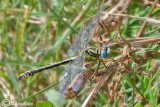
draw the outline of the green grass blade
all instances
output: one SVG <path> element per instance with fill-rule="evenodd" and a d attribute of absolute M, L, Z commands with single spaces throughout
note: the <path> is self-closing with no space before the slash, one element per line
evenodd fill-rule
<path fill-rule="evenodd" d="M 56 83 L 51 85 L 38 92 L 37 92 L 34 94 L 30 96 L 29 96 L 26 98 L 19 100 L 17 101 L 20 102 L 21 102 L 29 99 L 38 95 L 42 93 L 55 86 L 59 84 L 59 82 Z"/>

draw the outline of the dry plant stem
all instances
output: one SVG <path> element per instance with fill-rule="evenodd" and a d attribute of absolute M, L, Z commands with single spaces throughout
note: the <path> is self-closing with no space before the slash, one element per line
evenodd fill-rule
<path fill-rule="evenodd" d="M 108 44 L 115 39 L 114 38 L 113 36 L 111 39 L 107 40 L 105 44 L 107 45 Z"/>
<path fill-rule="evenodd" d="M 101 23 L 105 22 L 109 22 L 106 24 L 105 28 L 107 26 L 111 27 L 108 25 L 107 24 L 111 24 L 112 20 L 110 20 L 110 15 L 109 14 L 114 12 L 119 11 L 119 8 L 122 8 L 121 11 L 122 9 L 122 13 L 129 5 L 131 0 L 122 0 L 118 2 L 117 5 L 112 8 L 108 9 L 108 11 L 103 13 L 106 13 L 101 17 L 99 22 L 103 22 Z M 95 32 L 94 35 L 92 37 L 92 41 L 95 43 L 103 44 L 104 42 L 99 39 L 96 38 L 98 38 L 97 35 L 98 37 L 97 33 L 100 34 L 98 33 L 100 32 L 99 29 L 96 34 Z M 109 31 L 111 28 L 109 28 L 109 30 L 108 31 L 104 36 L 108 37 L 106 36 L 110 34 L 110 31 Z"/>
<path fill-rule="evenodd" d="M 130 78 L 129 76 L 127 77 L 131 80 L 130 81 L 132 81 L 133 84 L 133 93 L 132 102 L 132 106 L 134 106 L 134 90 L 135 90 L 142 96 L 143 100 L 144 101 L 149 104 L 149 103 L 144 97 L 141 93 L 136 86 L 134 80 L 133 82 Z M 123 49 L 123 56 L 128 56 L 129 54 L 129 49 L 128 45 L 125 45 Z M 133 72 L 135 76 L 134 70 L 128 66 L 124 63 L 122 61 L 122 63 L 124 66 L 125 67 L 129 70 Z"/>
<path fill-rule="evenodd" d="M 132 47 L 133 46 L 144 45 L 150 43 L 154 43 L 160 41 L 160 38 L 155 38 L 153 39 L 141 40 L 133 42 L 131 42 Z"/>
<path fill-rule="evenodd" d="M 159 40 L 160 38 L 160 37 L 141 37 L 137 38 L 126 38 L 126 40 L 130 42 L 144 40 L 148 40 L 150 39 L 155 40 L 153 39 L 157 40 L 155 39 Z M 114 40 L 114 37 L 110 38 L 112 39 L 107 39 L 103 40 L 103 44 L 106 44 L 107 45 Z M 113 45 L 113 44 L 112 43 L 112 45 Z"/>
<path fill-rule="evenodd" d="M 125 39 L 121 36 L 120 30 L 120 26 L 118 22 L 117 23 L 117 32 L 123 42 L 130 47 L 131 47 L 130 43 Z"/>
<path fill-rule="evenodd" d="M 120 14 L 110 13 L 110 15 L 116 16 L 120 16 L 132 18 L 144 21 L 146 21 L 153 24 L 160 24 L 160 21 L 153 18 L 143 17 L 131 16 L 133 15 Z"/>
<path fill-rule="evenodd" d="M 138 32 L 136 36 L 136 38 L 140 37 L 141 33 L 142 35 L 143 29 L 144 29 L 147 22 L 145 21 L 144 21 L 141 26 L 141 27 Z M 159 0 L 155 0 L 152 6 L 152 7 L 149 12 L 147 16 L 150 17 L 152 13 L 152 12 L 156 6 L 156 5 L 158 1 Z"/>
<path fill-rule="evenodd" d="M 104 5 L 105 1 L 106 0 L 99 1 L 100 3 L 99 2 L 100 6 L 99 4 L 99 9 Z"/>
<path fill-rule="evenodd" d="M 135 93 L 135 87 L 133 87 L 133 91 L 132 100 L 132 107 L 134 107 L 134 103 Z M 136 79 L 136 75 L 135 72 L 133 72 L 134 74 L 133 80 L 133 84 L 137 84 L 135 83 Z"/>
<path fill-rule="evenodd" d="M 88 4 L 87 5 L 78 15 L 73 22 L 75 22 L 75 23 L 79 21 L 79 20 L 86 11 L 88 10 L 90 2 L 92 1 L 88 0 Z"/>
<path fill-rule="evenodd" d="M 122 78 L 122 74 L 120 74 L 117 79 L 116 84 L 114 88 L 114 90 L 117 94 L 118 93 L 118 89 L 120 82 Z"/>
<path fill-rule="evenodd" d="M 105 14 L 102 19 L 102 21 L 106 20 L 107 19 L 109 15 L 107 15 L 113 13 L 117 11 L 119 7 L 122 7 L 123 9 L 123 11 L 128 7 L 131 1 L 132 0 L 120 0 L 122 1 L 118 1 L 120 2 L 113 8 L 107 12 L 109 14 Z"/>
<path fill-rule="evenodd" d="M 93 95 L 96 91 L 96 89 L 99 90 L 106 80 L 106 77 L 109 75 L 109 77 L 113 77 L 111 76 L 110 75 L 113 75 L 115 72 L 114 73 L 115 69 L 116 65 L 117 67 L 117 62 L 121 62 L 125 60 L 127 57 L 128 56 L 121 56 L 115 59 L 116 60 L 111 61 L 109 66 L 107 70 L 106 71 L 106 72 L 102 77 L 100 81 L 98 82 L 96 86 L 91 92 L 82 105 L 82 107 L 86 107 L 86 106 L 89 102 L 90 101 L 93 99 Z M 109 80 L 108 78 L 107 82 Z"/>
<path fill-rule="evenodd" d="M 160 37 L 140 37 L 138 38 L 128 38 L 125 40 L 132 41 L 136 41 L 143 40 L 156 39 L 160 39 Z"/>
<path fill-rule="evenodd" d="M 133 46 L 137 46 L 146 44 L 151 43 L 155 43 L 160 41 L 160 37 L 143 37 L 139 38 L 130 38 L 125 40 L 134 41 L 130 43 L 132 47 Z M 121 44 L 117 43 L 113 43 L 107 46 L 111 47 L 116 46 L 118 45 L 118 46 Z M 141 40 L 141 38 L 142 38 L 142 39 Z"/>
<path fill-rule="evenodd" d="M 128 56 L 129 55 L 129 51 L 130 49 L 128 45 L 124 45 L 123 52 L 123 56 Z"/>
<path fill-rule="evenodd" d="M 153 2 L 152 2 L 148 0 L 143 0 L 145 5 L 153 5 Z M 156 7 L 160 7 L 160 4 L 156 4 Z"/>
<path fill-rule="evenodd" d="M 113 71 L 113 66 L 116 64 L 112 63 L 109 67 L 105 74 L 103 75 L 101 79 L 97 84 L 96 86 L 91 92 L 82 105 L 82 107 L 86 107 L 86 106 L 90 100 L 91 101 L 93 98 L 93 94 L 97 91 L 95 90 L 99 90 L 105 81 L 108 74 L 113 73 L 110 71 Z"/>

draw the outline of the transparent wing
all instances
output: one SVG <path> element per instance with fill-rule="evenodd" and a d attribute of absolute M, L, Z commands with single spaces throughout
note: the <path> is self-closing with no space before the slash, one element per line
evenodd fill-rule
<path fill-rule="evenodd" d="M 80 87 L 83 80 L 83 71 L 82 67 L 85 57 L 85 51 L 82 51 L 83 49 L 87 47 L 88 43 L 95 28 L 98 23 L 98 21 L 102 11 L 105 8 L 102 8 L 92 19 L 90 23 L 86 26 L 87 25 L 83 25 L 80 29 L 77 36 L 71 46 L 69 50 L 68 51 L 68 55 L 70 58 L 79 54 L 75 59 L 69 66 L 65 67 L 64 71 L 63 71 L 61 76 L 59 80 L 59 100 L 63 99 L 64 95 L 66 94 L 66 90 L 69 85 L 70 84 L 71 84 L 74 91 L 78 91 Z M 72 80 L 72 84 L 71 82 Z"/>
<path fill-rule="evenodd" d="M 72 88 L 76 93 L 78 91 L 83 81 L 83 75 L 84 74 L 80 73 L 79 74 L 78 73 L 72 82 L 72 83 L 71 86 L 72 84 Z"/>
<path fill-rule="evenodd" d="M 87 31 L 89 35 L 93 35 L 92 34 L 95 28 L 99 22 L 100 17 L 105 8 L 106 7 L 104 7 L 100 9 L 97 13 L 92 19 L 88 25 L 87 27 Z"/>
<path fill-rule="evenodd" d="M 80 88 L 83 78 L 79 78 L 76 80 L 75 78 L 77 74 L 83 74 L 83 70 L 84 71 L 82 67 L 85 57 L 85 53 L 83 53 L 78 56 L 77 57 L 72 63 L 71 66 L 72 68 L 75 67 L 75 69 L 72 69 L 71 72 L 71 81 L 75 81 L 73 83 L 75 84 L 72 84 L 72 87 L 74 91 L 78 91 L 79 87 Z M 78 81 L 80 82 L 75 82 Z"/>
<path fill-rule="evenodd" d="M 71 82 L 70 76 L 71 76 L 70 72 L 71 74 L 70 69 L 72 68 L 68 67 L 65 67 L 65 68 L 61 75 L 59 79 L 59 94 L 58 99 L 59 101 L 63 100 L 64 96 L 66 92 L 66 90 L 68 86 Z"/>
<path fill-rule="evenodd" d="M 93 32 L 98 23 L 100 17 L 103 10 L 104 10 L 104 6 L 100 11 L 99 9 L 99 12 L 95 15 L 87 26 L 85 25 L 82 26 L 79 31 L 77 36 L 71 46 L 69 50 L 68 51 L 68 55 L 70 58 L 76 55 L 81 51 L 83 51 L 81 50 L 87 46 Z"/>
<path fill-rule="evenodd" d="M 71 65 L 72 66 L 82 67 L 83 63 L 85 59 L 85 51 L 81 49 L 83 49 L 86 48 L 90 39 L 90 35 L 92 35 L 92 34 L 94 30 L 94 29 L 98 23 L 101 13 L 101 11 L 99 11 L 92 19 L 90 23 L 86 26 L 86 25 L 82 27 L 81 31 L 79 31 L 83 34 L 79 35 L 78 36 L 75 40 L 73 44 L 69 50 L 68 53 L 69 54 L 72 56 L 73 55 L 69 53 L 72 52 L 73 52 L 75 48 L 76 48 L 76 52 L 75 53 L 79 52 L 79 51 L 81 52 L 73 62 Z M 79 89 L 83 79 L 83 75 L 79 77 L 77 81 L 79 82 L 75 82 L 72 86 L 73 90 L 76 91 Z M 71 70 L 71 81 L 74 81 L 77 74 L 81 73 L 82 75 L 83 71 L 84 70 L 78 69 L 77 68 L 75 72 L 75 70 Z M 77 42 L 79 47 L 81 47 L 77 49 L 76 47 L 74 47 L 74 46 L 78 45 L 76 44 Z"/>
<path fill-rule="evenodd" d="M 59 94 L 58 98 L 60 102 L 64 97 L 67 91 L 68 86 L 71 84 L 72 87 L 75 92 L 78 91 L 78 90 L 80 87 L 83 80 L 83 74 L 82 73 L 78 73 L 80 74 L 75 76 L 77 77 L 76 79 L 74 75 L 74 80 L 72 83 L 71 77 L 72 79 L 71 75 L 72 77 L 71 73 L 72 71 L 76 72 L 77 71 L 81 71 L 79 72 L 83 71 L 83 68 L 79 68 L 79 67 L 72 64 L 73 65 L 70 65 L 66 67 L 65 68 L 61 75 L 61 77 L 59 79 Z"/>
<path fill-rule="evenodd" d="M 86 36 L 85 38 L 86 29 L 86 25 L 83 25 L 80 29 L 80 31 L 79 31 L 77 36 L 71 46 L 68 51 L 68 55 L 70 58 L 77 55 L 77 53 L 79 53 L 84 47 L 83 48 L 82 43 L 88 44 L 89 40 L 89 36 Z"/>

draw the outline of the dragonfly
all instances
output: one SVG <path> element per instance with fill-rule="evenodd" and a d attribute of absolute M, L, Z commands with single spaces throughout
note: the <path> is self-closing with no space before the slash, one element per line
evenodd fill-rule
<path fill-rule="evenodd" d="M 63 99 L 63 98 L 66 93 L 67 85 L 68 87 L 75 78 L 77 74 L 78 75 L 79 73 L 78 82 L 74 82 L 72 85 L 72 89 L 76 92 L 78 91 L 82 83 L 83 79 L 83 72 L 84 70 L 82 68 L 84 62 L 98 61 L 98 65 L 96 69 L 96 73 L 97 72 L 101 62 L 107 68 L 105 65 L 104 61 L 103 63 L 103 58 L 106 58 L 109 51 L 110 50 L 107 45 L 103 45 L 103 46 L 99 48 L 95 47 L 88 47 L 88 44 L 91 38 L 91 36 L 96 26 L 98 25 L 101 14 L 104 9 L 105 8 L 103 8 L 99 10 L 99 11 L 92 19 L 88 25 L 84 24 L 80 29 L 74 41 L 68 51 L 68 53 L 69 59 L 53 64 L 40 68 L 33 70 L 32 70 L 25 72 L 18 76 L 17 80 L 22 80 L 32 76 L 43 71 L 69 63 L 70 63 L 69 65 L 65 67 L 59 79 L 59 100 Z"/>
<path fill-rule="evenodd" d="M 98 60 L 102 62 L 103 63 L 104 63 L 102 59 L 102 58 L 106 58 L 108 53 L 109 53 L 110 49 L 106 46 L 108 45 L 104 45 L 99 49 L 100 48 L 91 47 L 87 48 L 85 52 L 86 56 L 85 54 L 85 62 L 96 61 Z M 57 63 L 42 67 L 34 70 L 30 70 L 21 74 L 18 76 L 17 80 L 23 80 L 32 76 L 34 76 L 34 75 L 46 70 L 60 66 L 65 64 L 70 63 L 76 60 L 76 57 L 74 57 L 69 59 L 68 59 Z M 101 63 L 97 64 L 100 65 L 100 64 Z M 98 70 L 98 67 L 97 68 Z M 97 73 L 97 70 L 96 71 Z"/>

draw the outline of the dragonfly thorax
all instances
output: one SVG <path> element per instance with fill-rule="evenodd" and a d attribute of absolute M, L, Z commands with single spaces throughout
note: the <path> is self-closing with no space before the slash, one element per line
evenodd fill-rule
<path fill-rule="evenodd" d="M 85 59 L 85 61 L 92 61 L 99 60 L 103 58 L 106 58 L 109 51 L 109 48 L 105 45 L 104 44 L 101 48 L 97 48 L 93 47 L 88 48 L 85 52 L 86 52 Z"/>

